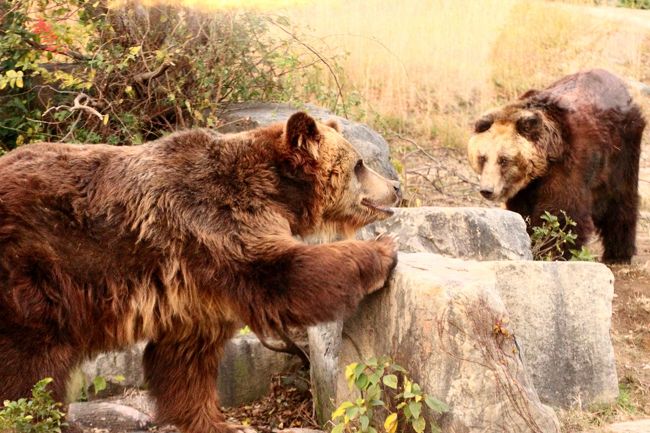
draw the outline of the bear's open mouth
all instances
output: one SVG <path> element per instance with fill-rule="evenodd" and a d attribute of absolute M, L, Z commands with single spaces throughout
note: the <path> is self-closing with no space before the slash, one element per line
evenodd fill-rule
<path fill-rule="evenodd" d="M 376 203 L 367 198 L 363 198 L 365 199 L 362 199 L 361 204 L 373 210 L 384 213 L 388 215 L 392 215 L 394 212 L 391 208 L 387 206 L 383 206 Z"/>

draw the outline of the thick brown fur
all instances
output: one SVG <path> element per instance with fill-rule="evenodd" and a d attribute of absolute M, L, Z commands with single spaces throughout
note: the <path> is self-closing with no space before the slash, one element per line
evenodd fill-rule
<path fill-rule="evenodd" d="M 608 263 L 629 262 L 635 253 L 635 238 L 639 199 L 637 194 L 640 147 L 645 120 L 620 79 L 605 70 L 591 70 L 564 77 L 543 90 L 529 90 L 517 101 L 485 115 L 476 122 L 474 134 L 468 146 L 469 158 L 473 167 L 481 176 L 481 193 L 488 198 L 506 201 L 507 208 L 529 218 L 531 226 L 540 225 L 543 212 L 548 211 L 559 216 L 563 209 L 576 223 L 577 240 L 575 247 L 579 250 L 594 230 L 601 236 L 604 247 L 603 261 Z"/>
<path fill-rule="evenodd" d="M 70 370 L 84 359 L 102 351 L 122 348 L 141 340 L 149 340 L 144 357 L 145 376 L 152 395 L 157 399 L 159 421 L 175 424 L 184 433 L 232 432 L 220 412 L 215 382 L 221 349 L 240 323 L 245 323 L 262 336 L 287 326 L 304 326 L 337 319 L 352 312 L 363 296 L 383 286 L 396 261 L 395 243 L 387 237 L 372 241 L 350 240 L 311 246 L 294 238 L 321 232 L 349 233 L 374 220 L 385 218 L 400 194 L 397 185 L 367 168 L 350 144 L 332 127 L 317 122 L 305 113 L 296 113 L 287 122 L 238 134 L 222 135 L 203 130 L 180 132 L 142 146 L 72 145 L 45 143 L 23 146 L 0 159 L 0 401 L 28 396 L 33 383 L 46 376 L 54 377 L 54 397 L 62 400 Z"/>

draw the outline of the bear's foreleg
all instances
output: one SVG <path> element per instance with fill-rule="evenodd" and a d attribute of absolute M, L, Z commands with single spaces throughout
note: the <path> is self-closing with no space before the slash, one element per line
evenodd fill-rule
<path fill-rule="evenodd" d="M 288 243 L 283 247 L 280 243 L 274 244 L 273 250 L 267 249 L 268 255 L 265 259 L 252 263 L 250 272 L 245 276 L 246 285 L 239 290 L 236 298 L 242 318 L 257 333 L 262 335 L 287 326 L 307 326 L 339 319 L 352 312 L 365 295 L 383 287 L 397 261 L 397 249 L 394 239 L 389 236 L 384 236 L 376 240 L 368 241 L 351 240 L 317 245 L 308 245 L 296 242 Z"/>
<path fill-rule="evenodd" d="M 143 358 L 145 378 L 151 394 L 155 398 L 157 410 L 157 420 L 162 423 L 174 424 L 182 433 L 244 433 L 247 428 L 226 423 L 220 409 L 216 382 L 220 357 L 225 344 L 234 334 L 235 324 L 222 324 L 220 329 L 210 337 L 202 335 L 200 331 L 192 331 L 175 334 L 170 334 L 149 343 L 146 347 Z M 213 326 L 217 326 L 216 317 Z"/>

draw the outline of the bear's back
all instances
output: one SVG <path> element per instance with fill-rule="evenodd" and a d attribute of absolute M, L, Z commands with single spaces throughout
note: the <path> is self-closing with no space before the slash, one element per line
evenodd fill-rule
<path fill-rule="evenodd" d="M 553 101 L 561 108 L 569 112 L 580 112 L 603 113 L 614 110 L 623 113 L 629 111 L 632 106 L 632 99 L 623 81 L 616 76 L 602 69 L 595 69 L 570 75 L 557 81 L 539 93 L 538 97 Z"/>

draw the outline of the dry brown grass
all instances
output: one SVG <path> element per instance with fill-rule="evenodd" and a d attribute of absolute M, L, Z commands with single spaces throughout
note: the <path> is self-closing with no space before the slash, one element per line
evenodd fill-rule
<path fill-rule="evenodd" d="M 356 90 L 362 95 L 361 117 L 376 125 L 382 122 L 394 130 L 426 139 L 435 138 L 438 144 L 457 146 L 465 142 L 469 124 L 476 114 L 507 99 L 515 97 L 525 89 L 548 84 L 560 76 L 580 69 L 602 67 L 624 76 L 638 79 L 648 72 L 643 67 L 643 44 L 648 32 L 637 27 L 585 14 L 582 9 L 563 4 L 530 0 L 483 0 L 479 1 L 423 0 L 384 1 L 333 0 L 308 2 L 287 12 L 294 23 L 309 27 L 307 34 L 324 42 L 333 50 L 344 50 L 349 54 L 341 63 L 347 91 Z"/>

